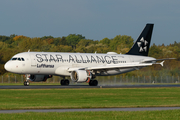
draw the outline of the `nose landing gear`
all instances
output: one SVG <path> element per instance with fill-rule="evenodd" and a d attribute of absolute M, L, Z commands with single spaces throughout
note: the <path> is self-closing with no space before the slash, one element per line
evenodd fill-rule
<path fill-rule="evenodd" d="M 24 86 L 29 86 L 29 81 L 24 81 Z"/>

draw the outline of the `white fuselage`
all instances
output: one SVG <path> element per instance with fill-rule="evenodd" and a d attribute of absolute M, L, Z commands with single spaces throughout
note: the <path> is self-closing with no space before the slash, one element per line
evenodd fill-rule
<path fill-rule="evenodd" d="M 21 74 L 25 74 L 48 75 L 69 76 L 71 74 L 68 70 L 68 68 L 74 69 L 81 68 L 85 68 L 94 66 L 103 66 L 112 65 L 125 64 L 130 63 L 141 62 L 144 60 L 155 60 L 155 58 L 142 56 L 128 55 L 119 54 L 113 53 L 102 54 L 88 53 L 71 53 L 51 52 L 23 52 L 25 53 L 20 53 L 13 56 L 11 60 L 8 61 L 5 65 L 5 69 L 9 71 L 10 72 Z M 117 69 L 112 69 L 96 71 L 96 75 L 104 76 L 105 75 L 114 75 L 135 70 L 134 66 L 133 68 Z"/>

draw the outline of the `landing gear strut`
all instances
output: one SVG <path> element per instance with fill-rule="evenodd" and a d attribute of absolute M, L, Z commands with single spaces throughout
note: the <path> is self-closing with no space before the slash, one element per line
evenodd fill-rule
<path fill-rule="evenodd" d="M 24 81 L 24 86 L 29 86 L 29 81 Z"/>
<path fill-rule="evenodd" d="M 69 84 L 69 80 L 67 79 L 62 79 L 60 82 L 61 85 L 65 85 L 68 86 Z"/>
<path fill-rule="evenodd" d="M 90 80 L 89 85 L 90 86 L 97 86 L 98 85 L 98 81 L 96 80 Z"/>

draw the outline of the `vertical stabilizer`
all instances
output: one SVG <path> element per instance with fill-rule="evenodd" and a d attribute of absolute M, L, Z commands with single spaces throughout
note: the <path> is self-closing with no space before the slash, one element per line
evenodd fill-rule
<path fill-rule="evenodd" d="M 154 24 L 146 24 L 145 28 L 144 29 L 136 41 L 133 46 L 128 53 L 125 54 L 134 55 L 148 56 L 149 49 L 151 40 L 152 33 Z"/>

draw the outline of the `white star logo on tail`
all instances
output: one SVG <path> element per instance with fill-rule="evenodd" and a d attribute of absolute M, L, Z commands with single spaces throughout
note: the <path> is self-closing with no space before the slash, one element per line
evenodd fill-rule
<path fill-rule="evenodd" d="M 146 52 L 147 51 L 147 47 L 148 43 L 144 38 L 143 36 L 140 41 L 141 42 L 137 42 L 138 47 L 140 48 L 139 51 L 140 52 L 144 52 L 142 51 Z"/>

